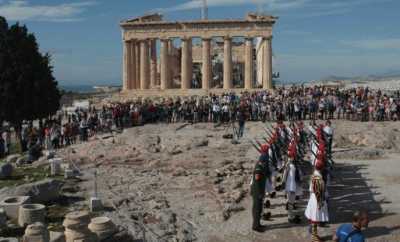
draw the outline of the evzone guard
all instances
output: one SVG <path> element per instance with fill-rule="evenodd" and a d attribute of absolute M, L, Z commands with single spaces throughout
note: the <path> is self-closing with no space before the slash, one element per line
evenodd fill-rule
<path fill-rule="evenodd" d="M 328 206 L 326 201 L 325 194 L 326 185 L 323 178 L 322 173 L 325 168 L 325 163 L 322 159 L 317 159 L 315 163 L 315 168 L 313 174 L 311 178 L 310 189 L 310 195 L 306 210 L 305 211 L 305 216 L 310 222 L 312 242 L 318 242 L 322 241 L 318 235 L 318 227 L 321 223 L 325 223 L 329 221 Z"/>
<path fill-rule="evenodd" d="M 297 156 L 298 158 L 297 139 L 295 135 L 288 147 L 288 162 L 285 167 L 283 178 L 283 185 L 285 189 L 287 199 L 286 208 L 288 211 L 288 221 L 291 223 L 299 223 L 301 220 L 299 216 L 295 215 L 296 205 L 296 197 L 302 196 L 303 192 L 301 182 L 302 184 L 302 176 L 300 168 L 298 167 L 298 163 Z"/>
<path fill-rule="evenodd" d="M 265 129 L 270 138 L 264 138 L 266 143 L 262 144 L 256 141 L 257 144 L 252 143 L 260 154 L 260 156 L 255 166 L 251 181 L 251 194 L 253 198 L 253 207 L 252 211 L 253 219 L 253 230 L 258 231 L 262 231 L 262 227 L 260 221 L 262 217 L 265 221 L 271 217 L 271 212 L 262 214 L 263 208 L 269 208 L 270 202 L 267 200 L 263 207 L 264 199 L 266 194 L 273 198 L 275 194 L 283 188 L 286 194 L 287 199 L 288 221 L 291 223 L 299 223 L 301 220 L 299 215 L 296 215 L 297 206 L 296 201 L 303 193 L 302 185 L 303 175 L 299 163 L 305 159 L 307 139 L 311 139 L 311 155 L 313 168 L 313 172 L 310 183 L 310 196 L 305 213 L 305 217 L 309 220 L 312 234 L 312 241 L 320 241 L 317 230 L 318 226 L 329 221 L 328 201 L 328 193 L 327 188 L 330 178 L 328 167 L 328 161 L 331 156 L 327 154 L 328 149 L 325 141 L 327 137 L 324 132 L 331 134 L 334 132 L 328 129 L 324 125 L 316 126 L 315 123 L 311 123 L 308 136 L 302 122 L 290 124 L 288 128 L 282 122 L 278 122 L 276 128 L 272 129 Z M 282 184 L 276 185 L 279 181 L 281 172 L 283 172 L 282 180 Z M 328 136 L 331 142 L 332 138 Z"/>

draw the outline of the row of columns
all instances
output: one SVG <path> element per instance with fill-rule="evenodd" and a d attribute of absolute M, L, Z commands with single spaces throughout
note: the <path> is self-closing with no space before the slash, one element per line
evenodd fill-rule
<path fill-rule="evenodd" d="M 165 90 L 171 88 L 172 84 L 172 78 L 169 58 L 172 47 L 172 41 L 169 39 L 161 39 L 160 62 L 160 81 L 158 84 L 157 71 L 157 62 L 156 39 L 149 40 L 133 40 L 124 42 L 123 86 L 124 90 L 140 89 L 145 90 L 159 85 L 161 90 Z M 192 38 L 182 38 L 181 43 L 181 89 L 190 89 L 193 73 L 192 42 Z M 212 78 L 211 45 L 211 39 L 207 38 L 202 38 L 202 89 L 209 89 Z M 254 50 L 252 38 L 245 38 L 245 72 L 244 89 L 253 89 L 254 64 L 253 59 Z M 233 89 L 232 68 L 232 39 L 228 37 L 224 37 L 224 64 L 223 89 Z M 264 59 L 263 74 L 263 88 L 268 89 L 272 89 L 272 49 L 271 38 L 267 38 L 263 59 Z"/>
<path fill-rule="evenodd" d="M 149 88 L 157 85 L 157 60 L 156 43 L 155 39 L 150 41 L 125 41 L 124 46 L 124 50 L 123 79 L 124 89 L 128 90 L 135 89 L 149 89 Z"/>

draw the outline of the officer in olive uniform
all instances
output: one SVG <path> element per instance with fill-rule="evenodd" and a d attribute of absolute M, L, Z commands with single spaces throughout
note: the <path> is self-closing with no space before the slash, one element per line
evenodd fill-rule
<path fill-rule="evenodd" d="M 253 200 L 253 206 L 252 210 L 253 222 L 252 229 L 256 231 L 261 232 L 262 231 L 262 227 L 260 223 L 263 205 L 263 201 L 265 194 L 266 181 L 269 175 L 268 152 L 268 146 L 262 144 L 261 151 L 261 155 L 258 161 L 255 166 L 253 173 L 251 187 L 251 193 Z"/>

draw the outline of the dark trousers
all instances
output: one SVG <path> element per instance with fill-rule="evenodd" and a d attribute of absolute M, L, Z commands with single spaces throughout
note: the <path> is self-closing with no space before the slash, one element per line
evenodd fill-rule
<path fill-rule="evenodd" d="M 27 145 L 27 141 L 24 139 L 22 139 L 21 142 L 21 148 L 22 152 L 26 152 L 28 149 Z M 10 151 L 8 148 L 8 153 L 10 153 Z"/>
<path fill-rule="evenodd" d="M 244 137 L 243 136 L 245 123 L 243 122 L 239 122 L 239 129 L 238 138 Z"/>
<path fill-rule="evenodd" d="M 262 212 L 263 202 L 263 198 L 261 198 L 253 196 L 253 207 L 252 209 L 253 223 L 252 227 L 253 229 L 261 226 L 260 221 Z"/>

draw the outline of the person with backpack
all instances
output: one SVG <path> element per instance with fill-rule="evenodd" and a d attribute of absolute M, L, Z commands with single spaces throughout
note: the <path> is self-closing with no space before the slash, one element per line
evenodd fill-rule
<path fill-rule="evenodd" d="M 333 241 L 338 242 L 363 242 L 365 241 L 365 237 L 362 232 L 362 228 L 367 228 L 369 223 L 368 213 L 366 211 L 360 210 L 361 211 L 357 211 L 353 214 L 352 223 L 346 224 L 341 225 L 337 230 L 334 236 L 333 237 Z"/>

